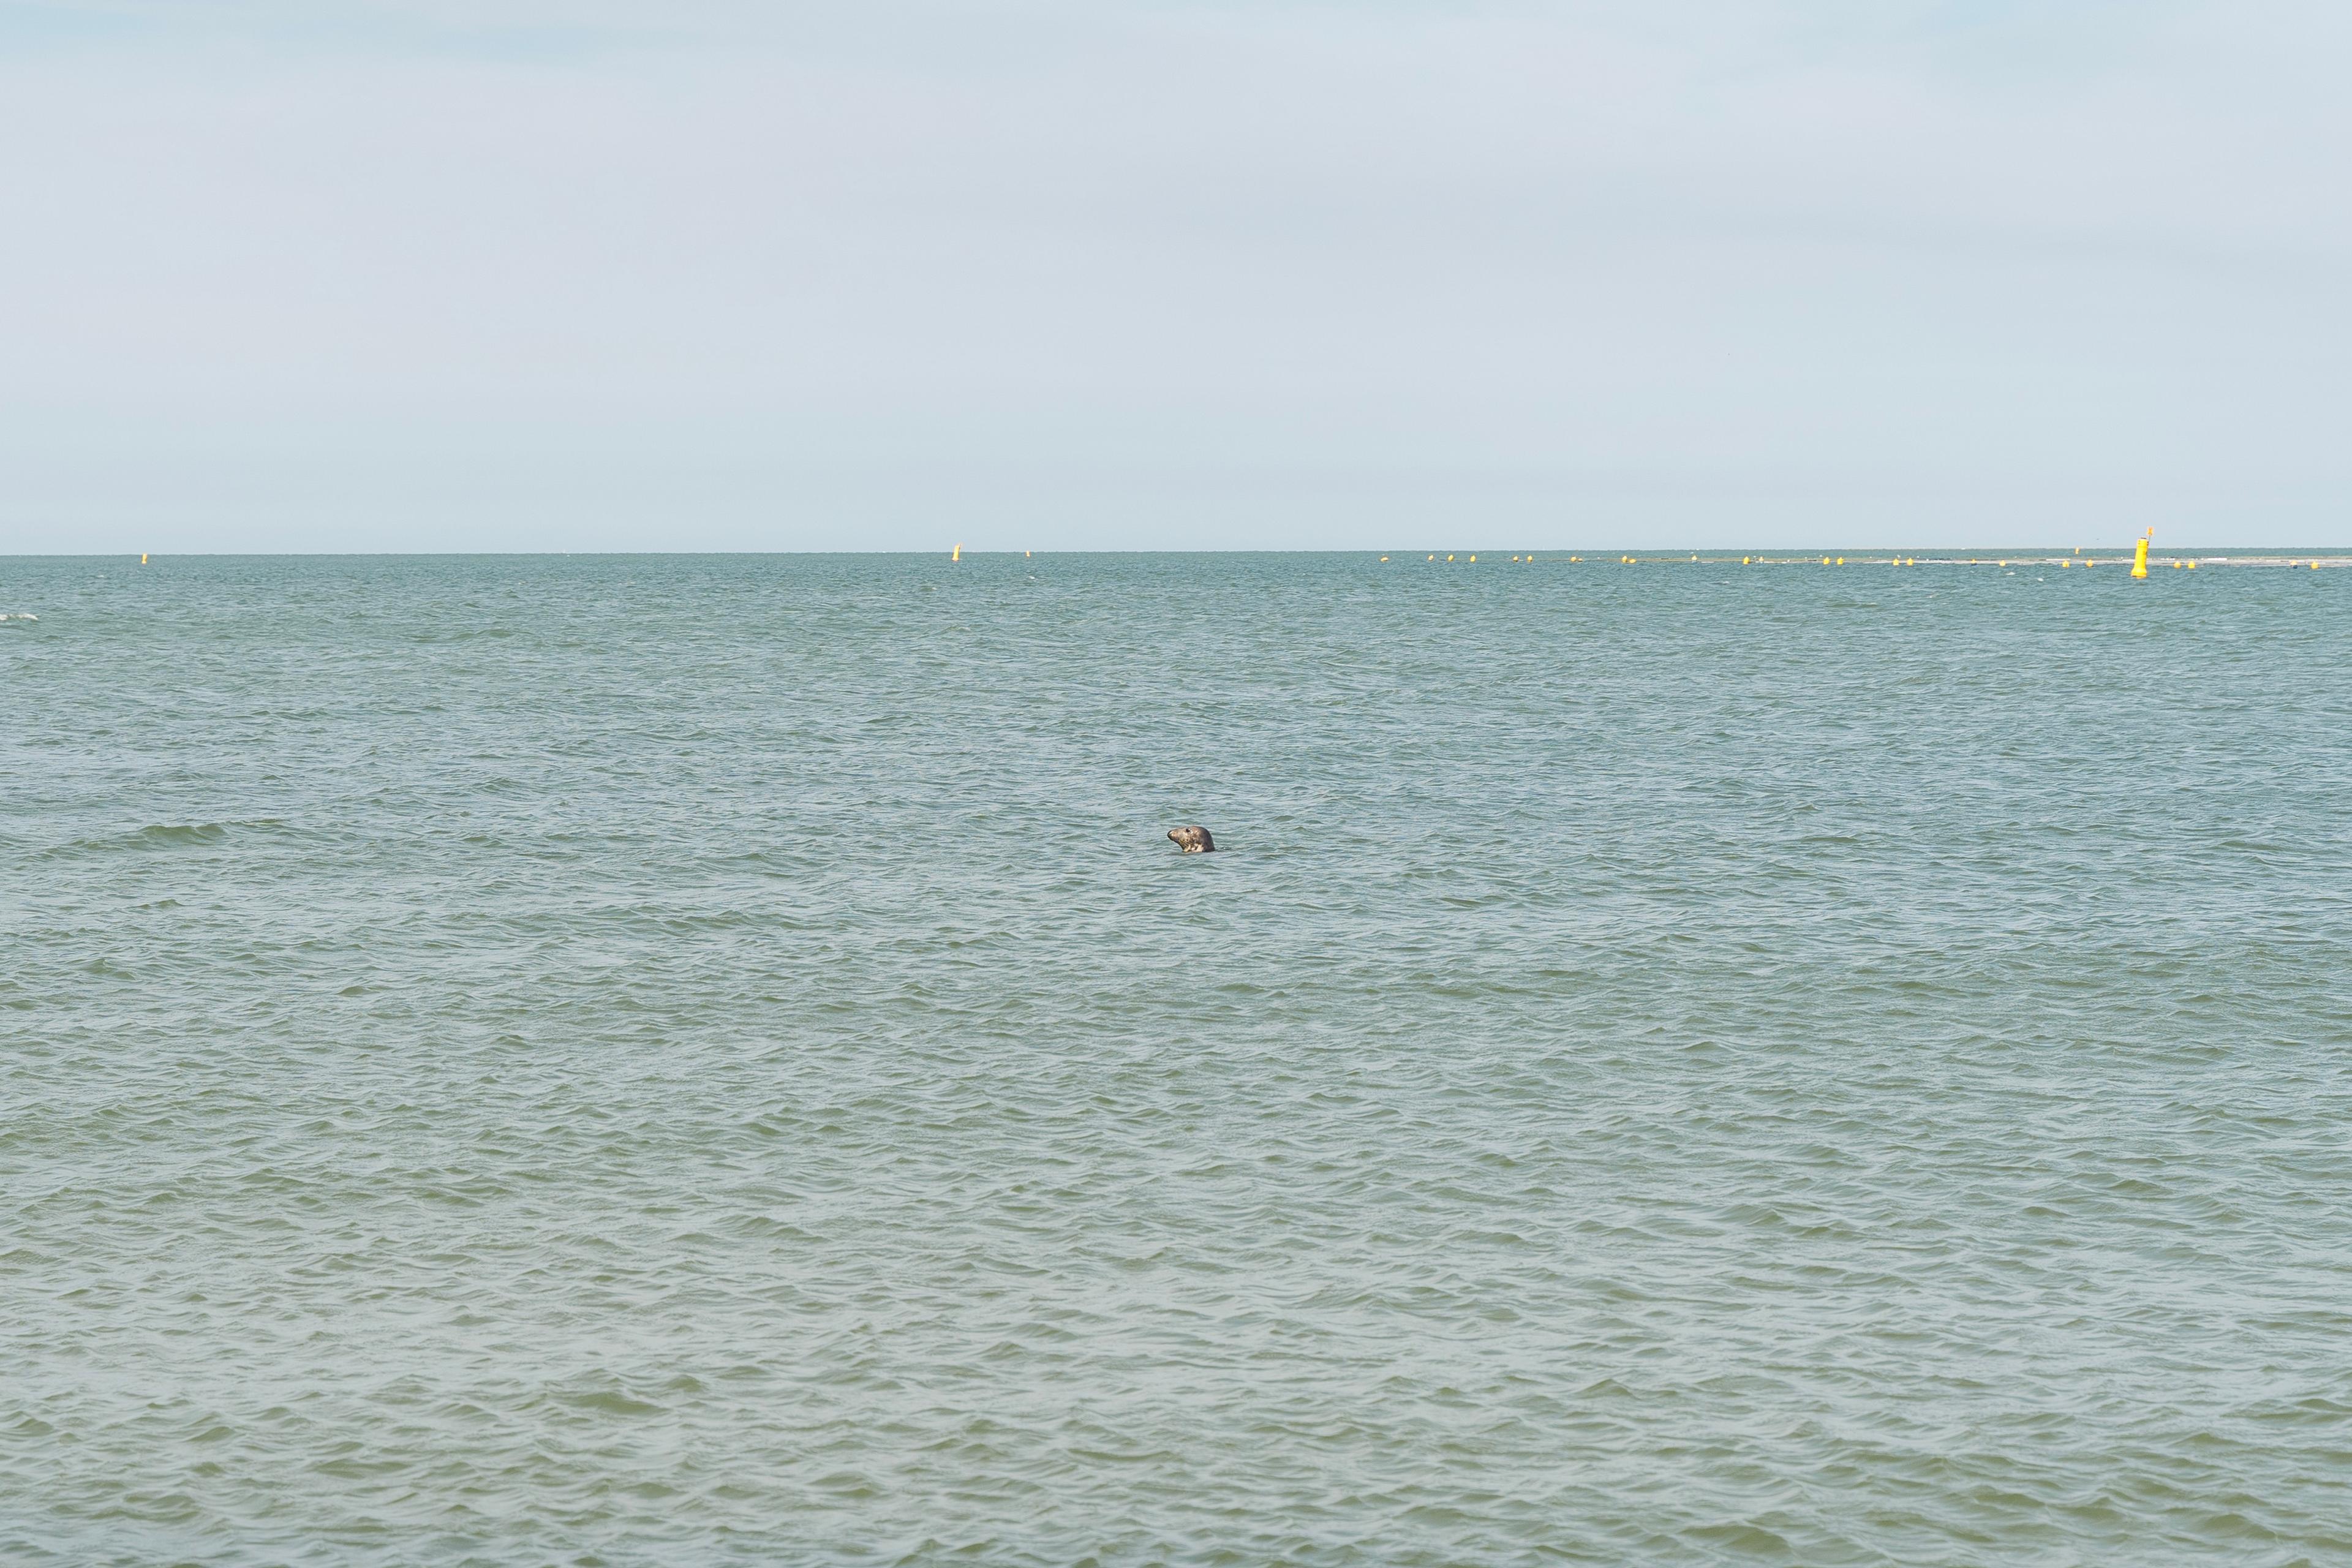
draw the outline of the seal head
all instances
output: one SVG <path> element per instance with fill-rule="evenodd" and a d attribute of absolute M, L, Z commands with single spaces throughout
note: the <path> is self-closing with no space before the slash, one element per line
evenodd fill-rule
<path fill-rule="evenodd" d="M 1171 829 L 1167 835 L 1168 838 L 1177 844 L 1185 854 L 1213 852 L 1216 847 L 1208 830 L 1199 826 L 1188 826 Z"/>

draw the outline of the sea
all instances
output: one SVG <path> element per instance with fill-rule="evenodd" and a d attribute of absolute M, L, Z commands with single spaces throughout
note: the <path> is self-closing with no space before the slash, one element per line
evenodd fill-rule
<path fill-rule="evenodd" d="M 2352 1561 L 2352 571 L 2074 569 L 2071 557 L 1528 556 L 1349 553 L 0 559 L 0 1562 L 15 1564 L 698 1565 L 2338 1564 Z M 1181 855 L 1166 833 L 1206 826 L 1217 852 Z"/>

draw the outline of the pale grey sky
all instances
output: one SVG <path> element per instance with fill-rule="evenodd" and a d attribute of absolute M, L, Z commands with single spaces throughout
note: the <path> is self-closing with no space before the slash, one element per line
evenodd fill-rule
<path fill-rule="evenodd" d="M 2262 0 L 1519 3 L 757 5 L 729 0 L 0 1 L 0 552 L 283 550 L 1695 546 L 2032 541 L 2352 543 L 2352 6 Z"/>

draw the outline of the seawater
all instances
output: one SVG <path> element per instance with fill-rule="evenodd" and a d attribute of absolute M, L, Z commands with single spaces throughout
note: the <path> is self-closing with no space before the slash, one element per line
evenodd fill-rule
<path fill-rule="evenodd" d="M 1368 555 L 8 560 L 1 571 L 0 681 L 0 1558 L 29 1563 L 2326 1563 L 2352 1555 L 2352 574 L 1597 563 L 1433 564 Z M 1181 857 L 1162 834 L 1206 824 L 1222 852 Z"/>

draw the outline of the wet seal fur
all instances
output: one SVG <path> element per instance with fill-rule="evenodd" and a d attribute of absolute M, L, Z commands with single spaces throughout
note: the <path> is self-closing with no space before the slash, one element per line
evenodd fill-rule
<path fill-rule="evenodd" d="M 1171 829 L 1166 837 L 1177 844 L 1184 853 L 1206 853 L 1215 850 L 1215 846 L 1208 829 L 1198 826 L 1188 826 Z"/>

